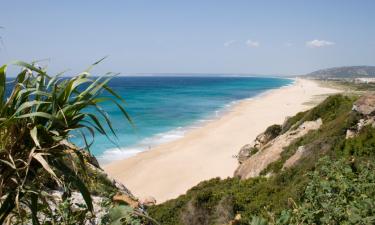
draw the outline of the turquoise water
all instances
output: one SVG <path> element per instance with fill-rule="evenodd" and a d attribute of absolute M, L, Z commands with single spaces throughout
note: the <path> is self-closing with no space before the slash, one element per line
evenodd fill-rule
<path fill-rule="evenodd" d="M 288 79 L 274 78 L 246 77 L 156 77 L 119 77 L 112 80 L 109 85 L 126 100 L 127 104 L 126 108 L 135 124 L 135 129 L 125 120 L 118 109 L 113 104 L 109 103 L 104 104 L 103 108 L 108 112 L 118 136 L 117 142 L 117 146 L 109 141 L 105 136 L 96 135 L 94 145 L 90 148 L 92 153 L 103 163 L 127 157 L 160 144 L 182 137 L 187 130 L 197 127 L 203 122 L 214 118 L 224 112 L 232 104 L 239 100 L 255 96 L 269 90 L 290 84 L 292 81 Z"/>

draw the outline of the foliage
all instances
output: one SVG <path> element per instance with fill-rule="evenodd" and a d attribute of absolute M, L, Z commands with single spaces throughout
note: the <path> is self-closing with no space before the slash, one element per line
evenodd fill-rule
<path fill-rule="evenodd" d="M 293 125 L 294 128 L 298 127 L 301 124 L 306 121 L 312 121 L 316 120 L 320 118 L 323 120 L 323 123 L 326 123 L 335 119 L 339 117 L 342 113 L 346 113 L 351 111 L 353 102 L 354 102 L 355 98 L 342 95 L 333 95 L 328 97 L 325 100 L 317 106 L 310 110 L 302 114 L 301 118 Z"/>
<path fill-rule="evenodd" d="M 295 115 L 296 116 L 288 117 L 286 120 L 283 124 L 282 126 L 282 130 L 281 133 L 285 133 L 286 132 L 294 125 L 303 118 L 303 116 L 308 112 L 306 111 L 304 112 L 300 112 Z"/>
<path fill-rule="evenodd" d="M 270 165 L 265 171 L 275 174 L 269 178 L 261 177 L 239 180 L 238 178 L 216 179 L 202 182 L 178 198 L 150 208 L 149 214 L 165 224 L 224 224 L 217 221 L 224 221 L 218 215 L 230 215 L 225 222 L 230 223 L 236 214 L 241 214 L 241 219 L 234 224 L 334 224 L 335 219 L 343 224 L 370 224 L 373 215 L 374 189 L 374 146 L 375 129 L 371 127 L 365 127 L 357 137 L 345 140 L 346 130 L 353 127 L 361 117 L 351 110 L 355 98 L 337 95 L 328 98 L 316 107 L 288 119 L 284 124 L 282 132 L 293 129 L 304 122 L 321 118 L 324 122 L 319 130 L 313 131 L 298 139 L 285 148 L 280 160 Z M 308 153 L 293 168 L 281 170 L 284 163 L 302 144 Z M 330 210 L 335 210 L 330 217 Z M 219 205 L 224 202 L 225 208 Z M 321 206 L 324 211 L 319 211 Z M 327 157 L 320 161 L 321 157 Z M 362 221 L 357 219 L 361 217 Z"/>
<path fill-rule="evenodd" d="M 282 127 L 280 125 L 276 124 L 269 126 L 264 133 L 265 135 L 269 136 L 270 141 L 271 140 L 278 136 L 281 132 L 282 131 Z"/>
<path fill-rule="evenodd" d="M 342 150 L 343 151 L 345 155 L 364 156 L 374 156 L 375 154 L 375 128 L 371 126 L 365 126 L 355 138 L 351 138 L 347 139 L 343 145 Z"/>
<path fill-rule="evenodd" d="M 236 214 L 241 214 L 242 220 L 237 224 L 249 224 L 254 215 L 269 217 L 268 211 L 279 213 L 290 205 L 289 198 L 298 199 L 303 191 L 303 187 L 307 184 L 307 179 L 300 174 L 298 170 L 289 170 L 283 172 L 280 176 L 276 176 L 269 179 L 260 177 L 246 180 L 241 180 L 238 178 L 229 178 L 222 180 L 217 178 L 202 182 L 191 189 L 185 194 L 176 199 L 168 201 L 160 205 L 150 207 L 148 211 L 152 217 L 164 224 L 215 224 L 219 221 L 224 221 L 228 223 Z M 231 215 L 231 217 L 222 218 L 223 215 Z"/>
<path fill-rule="evenodd" d="M 140 221 L 135 217 L 133 213 L 133 209 L 129 206 L 123 205 L 119 205 L 114 207 L 109 211 L 110 225 L 125 225 L 123 224 L 130 225 L 141 225 Z"/>
<path fill-rule="evenodd" d="M 145 225 L 150 224 L 155 225 L 159 225 L 159 223 L 155 220 L 147 215 L 144 211 L 137 209 L 133 209 L 131 206 L 127 205 L 121 204 L 113 207 L 109 210 L 108 217 L 108 224 L 111 225 Z"/>
<path fill-rule="evenodd" d="M 55 212 L 49 212 L 47 207 L 44 213 L 44 215 L 48 215 L 50 216 L 45 218 L 47 219 L 54 218 L 51 220 L 55 221 L 60 224 L 69 225 L 73 225 L 82 223 L 82 221 L 84 221 L 88 220 L 87 216 L 88 210 L 86 206 L 84 205 L 73 205 L 70 198 L 65 198 L 62 202 L 58 204 L 55 210 Z M 92 214 L 90 217 L 94 217 Z M 40 206 L 43 207 L 42 203 Z"/>
<path fill-rule="evenodd" d="M 294 212 L 294 218 L 295 222 L 306 224 L 375 224 L 375 164 L 373 160 L 361 160 L 361 164 L 355 165 L 353 160 L 349 161 L 343 159 L 332 163 L 332 159 L 328 157 L 324 157 L 319 162 L 315 171 L 310 174 L 311 180 L 307 186 L 301 204 Z"/>
<path fill-rule="evenodd" d="M 45 202 L 46 198 L 41 191 L 50 188 L 63 187 L 64 191 L 78 190 L 85 200 L 88 211 L 92 211 L 93 207 L 89 190 L 84 181 L 86 168 L 84 154 L 94 140 L 89 141 L 85 134 L 89 133 L 93 137 L 96 131 L 107 136 L 105 124 L 114 135 L 114 131 L 109 118 L 99 104 L 104 101 L 110 101 L 117 105 L 126 119 L 131 121 L 122 105 L 124 100 L 110 89 L 106 84 L 114 76 L 110 74 L 95 79 L 90 76 L 89 72 L 91 68 L 71 78 L 60 78 L 61 74 L 53 77 L 49 76 L 45 70 L 34 65 L 21 62 L 15 64 L 23 68 L 13 81 L 13 89 L 7 97 L 6 70 L 7 64 L 0 68 L 0 191 L 1 204 L 0 211 L 0 224 L 16 216 L 22 216 L 20 208 L 28 207 L 31 213 L 33 224 L 39 224 L 39 204 Z M 81 149 L 76 149 L 69 147 L 68 140 L 72 132 L 80 132 L 87 146 Z M 106 90 L 112 97 L 104 98 L 99 95 Z M 90 108 L 97 113 L 88 113 Z"/>

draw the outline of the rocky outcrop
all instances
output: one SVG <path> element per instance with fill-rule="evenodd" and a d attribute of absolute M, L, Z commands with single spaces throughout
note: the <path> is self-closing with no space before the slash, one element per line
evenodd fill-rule
<path fill-rule="evenodd" d="M 353 110 L 365 116 L 373 115 L 375 111 L 375 94 L 373 93 L 368 93 L 370 94 L 366 94 L 361 97 L 355 102 L 353 106 Z"/>
<path fill-rule="evenodd" d="M 77 192 L 72 192 L 70 196 L 64 200 L 63 195 L 64 197 L 64 192 L 60 190 L 53 190 L 47 192 L 50 197 L 48 201 L 48 207 L 50 207 L 52 212 L 58 211 L 61 206 L 61 203 L 64 202 L 69 204 L 72 211 L 81 211 L 83 206 L 86 204 L 81 194 Z M 94 225 L 101 224 L 102 218 L 109 212 L 101 206 L 105 200 L 105 198 L 98 196 L 91 196 L 93 206 L 93 210 L 92 214 L 87 212 L 86 218 L 85 225 Z M 42 218 L 40 219 L 45 219 L 42 213 L 41 215 L 38 216 Z"/>
<path fill-rule="evenodd" d="M 283 166 L 283 169 L 290 168 L 294 166 L 304 155 L 306 152 L 306 148 L 303 146 L 299 146 L 296 152 L 288 159 L 286 161 Z"/>
<path fill-rule="evenodd" d="M 141 198 L 139 201 L 140 204 L 144 206 L 149 207 L 157 204 L 155 203 L 157 202 L 155 198 L 151 196 L 146 196 L 148 197 Z"/>
<path fill-rule="evenodd" d="M 267 128 L 265 132 L 257 136 L 254 142 L 254 146 L 253 147 L 260 149 L 264 146 L 270 141 L 279 135 L 282 129 L 280 125 L 276 125 L 276 124 Z"/>
<path fill-rule="evenodd" d="M 280 134 L 282 129 L 280 125 L 275 124 L 267 128 L 266 131 L 258 135 L 252 143 L 244 145 L 240 150 L 237 157 L 239 163 L 241 164 L 246 160 L 256 153 L 260 149 L 262 148 L 268 143 Z"/>
<path fill-rule="evenodd" d="M 375 127 L 375 93 L 369 93 L 365 95 L 364 95 L 357 100 L 353 105 L 352 110 L 355 112 L 359 113 L 362 117 L 355 126 L 351 128 L 346 131 L 346 139 L 352 138 L 356 136 L 365 126 L 370 126 Z"/>
<path fill-rule="evenodd" d="M 234 174 L 234 176 L 237 176 L 243 179 L 259 176 L 260 172 L 266 168 L 269 164 L 278 160 L 285 147 L 289 145 L 295 140 L 305 135 L 310 131 L 319 129 L 322 124 L 322 120 L 320 118 L 315 121 L 307 121 L 303 123 L 295 129 L 291 129 L 283 134 L 278 136 L 269 142 L 264 146 L 256 153 L 244 161 L 239 165 Z"/>
<path fill-rule="evenodd" d="M 258 151 L 258 149 L 254 147 L 254 144 L 245 144 L 240 150 L 237 157 L 238 162 L 241 164 Z"/>
<path fill-rule="evenodd" d="M 133 208 L 137 208 L 139 207 L 139 203 L 137 199 L 135 199 L 132 197 L 128 195 L 120 193 L 115 194 L 112 199 L 115 202 L 120 203 L 124 203 L 132 207 Z"/>

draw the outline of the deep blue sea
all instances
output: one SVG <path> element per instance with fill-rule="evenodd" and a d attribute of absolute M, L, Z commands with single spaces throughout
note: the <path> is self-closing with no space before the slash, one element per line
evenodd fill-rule
<path fill-rule="evenodd" d="M 132 127 L 124 118 L 114 104 L 108 102 L 102 105 L 104 109 L 108 112 L 118 136 L 117 142 L 117 146 L 109 141 L 106 137 L 96 134 L 94 145 L 90 148 L 92 153 L 103 163 L 127 157 L 148 149 L 157 145 L 163 143 L 182 137 L 187 130 L 199 127 L 202 122 L 213 119 L 228 110 L 230 105 L 239 100 L 256 96 L 266 91 L 284 86 L 292 83 L 292 80 L 278 78 L 244 77 L 183 77 L 179 76 L 173 77 L 157 77 L 153 76 L 147 77 L 118 77 L 113 79 L 108 85 L 125 99 L 127 103 L 126 108 L 134 123 L 135 127 Z"/>

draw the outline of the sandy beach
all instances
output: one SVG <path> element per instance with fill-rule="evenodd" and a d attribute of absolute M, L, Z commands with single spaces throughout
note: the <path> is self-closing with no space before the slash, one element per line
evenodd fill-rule
<path fill-rule="evenodd" d="M 244 100 L 233 106 L 231 110 L 218 119 L 207 123 L 201 127 L 190 131 L 182 138 L 159 146 L 126 159 L 113 162 L 104 167 L 105 171 L 115 178 L 122 182 L 138 197 L 154 196 L 158 203 L 174 198 L 184 193 L 190 188 L 202 181 L 216 177 L 226 178 L 232 176 L 238 164 L 235 156 L 242 146 L 253 141 L 256 136 L 272 124 L 281 124 L 287 116 L 291 116 L 300 111 L 307 110 L 319 101 L 319 96 L 338 92 L 338 90 L 323 87 L 313 81 L 302 79 L 296 79 L 293 85 L 270 91 L 256 98 Z"/>

